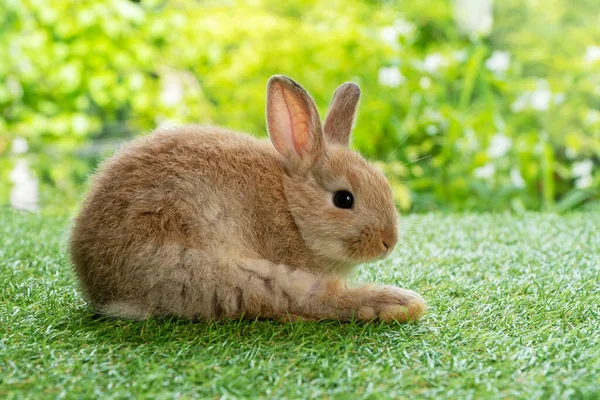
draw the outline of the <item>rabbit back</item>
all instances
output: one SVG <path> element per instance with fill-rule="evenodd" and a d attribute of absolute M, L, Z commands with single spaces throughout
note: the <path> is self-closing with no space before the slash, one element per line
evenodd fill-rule
<path fill-rule="evenodd" d="M 302 244 L 301 237 L 287 208 L 282 180 L 283 170 L 280 158 L 268 143 L 249 136 L 211 127 L 188 126 L 183 128 L 159 131 L 131 142 L 120 150 L 100 167 L 74 226 L 71 241 L 72 260 L 84 292 L 92 304 L 100 305 L 119 300 L 146 296 L 149 289 L 178 275 L 183 279 L 191 279 L 190 274 L 202 274 L 185 265 L 191 250 L 218 269 L 219 258 L 243 254 L 291 264 L 299 263 L 306 248 L 289 249 L 291 243 Z"/>

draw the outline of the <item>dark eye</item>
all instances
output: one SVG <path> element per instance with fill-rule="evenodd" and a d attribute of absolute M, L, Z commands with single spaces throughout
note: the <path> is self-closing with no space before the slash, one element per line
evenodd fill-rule
<path fill-rule="evenodd" d="M 342 208 L 344 209 L 348 209 L 352 208 L 354 202 L 354 198 L 352 194 L 353 193 L 343 190 L 335 192 L 334 196 L 333 201 L 336 207 Z"/>

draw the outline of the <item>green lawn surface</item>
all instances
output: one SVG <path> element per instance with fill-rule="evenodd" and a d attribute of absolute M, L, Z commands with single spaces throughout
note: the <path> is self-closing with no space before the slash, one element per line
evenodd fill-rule
<path fill-rule="evenodd" d="M 426 215 L 401 217 L 402 240 L 389 259 L 359 267 L 353 280 L 396 285 L 418 290 L 429 303 L 429 310 L 421 321 L 409 324 L 314 322 L 235 321 L 223 323 L 204 323 L 175 319 L 135 322 L 95 317 L 80 297 L 69 264 L 66 248 L 70 218 L 22 213 L 0 209 L 0 398 L 220 398 L 456 398 L 600 398 L 600 215 L 591 213 L 568 214 Z"/>

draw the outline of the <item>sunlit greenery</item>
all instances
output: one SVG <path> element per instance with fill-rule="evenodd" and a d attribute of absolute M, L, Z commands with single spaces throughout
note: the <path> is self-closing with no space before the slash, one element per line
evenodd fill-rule
<path fill-rule="evenodd" d="M 202 122 L 219 124 L 264 137 L 264 85 L 270 75 L 280 73 L 296 78 L 313 94 L 323 113 L 337 84 L 350 80 L 358 82 L 364 91 L 353 146 L 372 159 L 379 160 L 392 179 L 399 209 L 418 211 L 433 209 L 546 209 L 599 208 L 600 104 L 600 2 L 593 0 L 496 0 L 490 30 L 470 31 L 456 22 L 454 2 L 448 0 L 392 1 L 274 1 L 141 1 L 114 0 L 81 2 L 60 1 L 4 0 L 0 13 L 0 204 L 7 204 L 10 187 L 8 176 L 17 156 L 10 154 L 11 142 L 16 137 L 26 137 L 31 149 L 27 156 L 42 185 L 42 203 L 62 207 L 75 204 L 87 176 L 99 158 L 107 155 L 119 141 L 164 123 Z M 468 15 L 469 9 L 460 0 L 457 15 Z"/>

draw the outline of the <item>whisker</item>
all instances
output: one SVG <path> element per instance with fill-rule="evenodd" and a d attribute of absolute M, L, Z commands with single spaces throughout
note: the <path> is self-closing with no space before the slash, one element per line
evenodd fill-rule
<path fill-rule="evenodd" d="M 392 156 L 401 145 L 411 136 L 413 132 L 411 132 L 395 147 L 389 155 L 386 161 L 386 163 L 389 162 L 389 161 Z"/>
<path fill-rule="evenodd" d="M 348 250 L 337 260 L 335 260 L 317 276 L 317 280 L 323 276 L 326 272 L 330 270 L 334 270 L 344 261 L 343 259 L 349 254 L 350 250 Z"/>
<path fill-rule="evenodd" d="M 403 167 L 420 161 L 428 158 L 432 156 L 432 154 L 429 154 L 429 155 L 421 157 L 416 160 L 409 162 L 403 165 Z"/>

